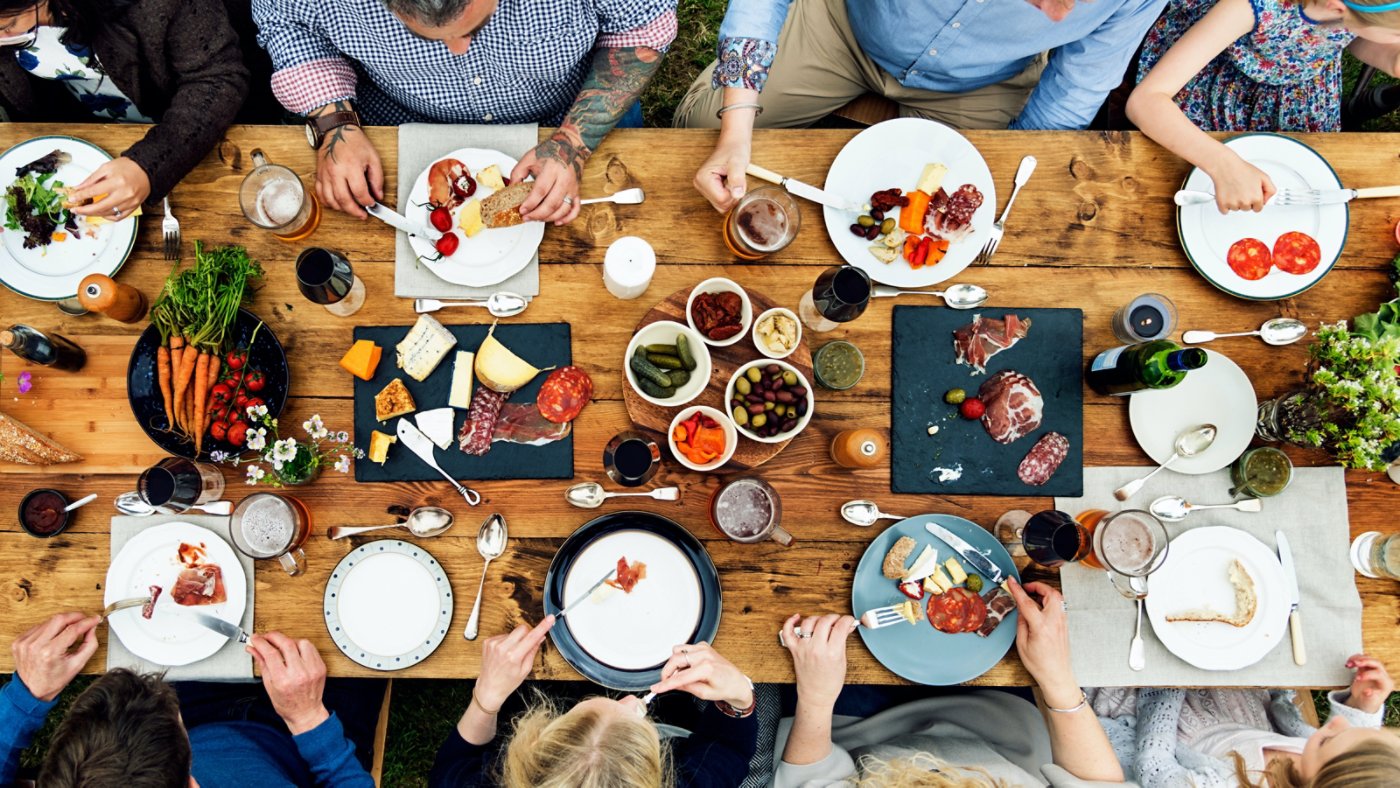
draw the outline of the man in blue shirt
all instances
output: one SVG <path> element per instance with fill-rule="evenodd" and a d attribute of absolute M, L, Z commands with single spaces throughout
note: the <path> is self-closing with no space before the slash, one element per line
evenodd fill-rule
<path fill-rule="evenodd" d="M 115 669 L 97 680 L 75 700 L 53 738 L 41 774 L 41 785 L 139 785 L 153 788 L 214 787 L 342 786 L 372 788 L 374 783 L 359 760 L 339 718 L 323 704 L 327 667 L 308 640 L 294 641 L 278 632 L 252 636 L 248 648 L 263 676 L 263 687 L 277 718 L 274 723 L 251 721 L 251 717 L 200 724 L 184 709 L 175 687 L 156 676 Z M 98 617 L 73 612 L 56 615 L 17 638 L 12 646 L 17 671 L 0 692 L 0 785 L 13 784 L 20 751 L 27 746 L 61 693 L 96 651 Z"/>
<path fill-rule="evenodd" d="M 1167 0 L 918 0 L 914 2 L 863 2 L 859 0 L 737 0 L 731 2 L 720 30 L 719 60 L 691 86 L 676 113 L 676 126 L 721 128 L 717 149 L 696 175 L 695 186 L 722 212 L 744 194 L 752 128 L 808 126 L 868 91 L 900 103 L 902 115 L 928 117 L 958 128 L 1077 129 L 1089 124 L 1108 92 L 1118 85 L 1128 62 Z"/>

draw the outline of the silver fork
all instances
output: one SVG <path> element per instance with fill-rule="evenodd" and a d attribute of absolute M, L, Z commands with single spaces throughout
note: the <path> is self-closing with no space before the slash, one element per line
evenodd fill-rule
<path fill-rule="evenodd" d="M 1004 234 L 1004 224 L 1018 193 L 1028 180 L 1038 164 L 1036 157 L 1027 155 L 1023 158 L 1015 175 L 1014 188 L 1000 217 L 993 225 L 990 237 L 987 243 L 974 259 L 974 264 L 981 265 L 987 264 L 995 253 Z"/>
<path fill-rule="evenodd" d="M 144 605 L 151 601 L 151 596 L 129 598 L 117 601 L 107 605 L 99 615 L 99 623 L 107 618 L 114 612 L 121 610 Z"/>
<path fill-rule="evenodd" d="M 171 211 L 167 196 L 164 200 L 164 209 L 165 213 L 162 225 L 162 230 L 164 246 L 164 259 L 173 261 L 180 259 L 181 242 L 182 238 L 179 222 Z"/>
<path fill-rule="evenodd" d="M 859 624 L 869 629 L 876 629 L 908 621 L 899 611 L 899 607 L 904 603 L 900 605 L 894 605 L 871 609 L 862 614 L 858 620 Z"/>

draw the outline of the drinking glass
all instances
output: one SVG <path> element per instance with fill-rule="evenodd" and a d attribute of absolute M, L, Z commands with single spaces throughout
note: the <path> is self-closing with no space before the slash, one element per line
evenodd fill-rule
<path fill-rule="evenodd" d="M 1013 555 L 1025 555 L 1038 564 L 1052 569 L 1064 564 L 1081 561 L 1089 554 L 1092 544 L 1090 533 L 1069 514 L 1055 510 L 1047 510 L 1031 515 L 1023 511 L 1018 510 L 1002 515 L 995 527 L 996 535 Z"/>
<path fill-rule="evenodd" d="M 1131 587 L 1133 578 L 1145 578 L 1161 566 L 1166 558 L 1169 546 L 1169 536 L 1163 523 L 1150 513 L 1142 510 L 1126 510 L 1110 514 L 1103 510 L 1087 510 L 1074 519 L 1092 535 L 1092 549 L 1082 560 L 1083 565 L 1107 571 L 1115 587 L 1125 596 L 1134 597 L 1141 592 Z"/>
<path fill-rule="evenodd" d="M 770 539 L 784 546 L 790 546 L 795 539 L 780 526 L 782 507 L 777 491 L 761 479 L 750 477 L 742 477 L 728 480 L 715 491 L 710 503 L 710 517 L 712 525 L 722 534 L 735 541 L 743 543 L 755 543 Z"/>
<path fill-rule="evenodd" d="M 1350 554 L 1353 567 L 1365 577 L 1400 580 L 1400 534 L 1383 534 L 1377 531 L 1370 531 L 1362 534 L 1353 541 Z"/>
<path fill-rule="evenodd" d="M 230 528 L 231 538 L 236 549 L 253 559 L 275 559 L 287 574 L 295 577 L 306 570 L 306 560 L 302 547 L 312 531 L 312 519 L 305 505 L 295 497 L 272 493 L 255 493 L 243 499 L 233 511 Z"/>
<path fill-rule="evenodd" d="M 863 270 L 849 265 L 829 267 L 820 274 L 810 291 L 804 294 L 799 305 L 798 313 L 809 330 L 816 332 L 831 331 L 843 323 L 855 320 L 865 311 L 871 297 L 872 287 L 870 278 Z"/>
<path fill-rule="evenodd" d="M 633 431 L 625 431 L 614 436 L 604 448 L 603 457 L 603 465 L 608 477 L 618 484 L 628 487 L 640 487 L 653 478 L 659 469 L 661 460 L 661 453 L 658 443 L 642 433 Z"/>
<path fill-rule="evenodd" d="M 1154 293 L 1143 293 L 1122 307 L 1115 314 L 1112 323 L 1116 339 L 1125 344 L 1135 344 L 1165 338 L 1171 335 L 1176 324 L 1177 312 L 1173 302 L 1166 296 Z"/>
<path fill-rule="evenodd" d="M 261 149 L 254 149 L 251 155 L 256 166 L 244 179 L 240 187 L 240 206 L 246 218 L 255 225 L 272 232 L 280 241 L 293 242 L 306 238 L 316 230 L 321 217 L 321 207 L 313 192 L 306 189 L 296 173 L 284 166 L 269 163 Z"/>
<path fill-rule="evenodd" d="M 1263 498 L 1280 494 L 1290 485 L 1293 467 L 1290 460 L 1284 452 L 1274 447 L 1263 446 L 1251 449 L 1243 453 L 1232 465 L 1230 471 L 1232 486 L 1229 494 L 1236 497 L 1248 497 Z"/>
<path fill-rule="evenodd" d="M 220 499 L 225 489 L 224 477 L 218 466 L 213 464 L 196 462 L 187 459 L 170 457 L 143 471 L 138 479 L 138 493 L 143 501 L 161 514 L 178 514 L 186 512 L 194 506 Z"/>
<path fill-rule="evenodd" d="M 365 299 L 365 287 L 361 279 L 354 274 L 352 266 L 346 258 L 339 254 L 322 248 L 312 247 L 301 252 L 296 263 L 296 274 L 300 292 L 312 302 L 323 305 L 332 314 L 342 317 L 352 315 L 362 307 Z"/>
<path fill-rule="evenodd" d="M 723 222 L 723 234 L 726 245 L 733 254 L 743 260 L 754 261 L 789 246 L 800 228 L 800 211 L 796 199 L 785 190 L 776 186 L 765 186 L 748 191 L 726 215 Z"/>

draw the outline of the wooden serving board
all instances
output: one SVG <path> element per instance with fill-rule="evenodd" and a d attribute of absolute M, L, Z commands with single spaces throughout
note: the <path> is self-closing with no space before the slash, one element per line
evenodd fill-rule
<path fill-rule="evenodd" d="M 646 401 L 624 382 L 623 397 L 629 418 L 638 426 L 662 435 L 660 443 L 667 446 L 665 435 L 675 415 L 683 408 L 695 405 L 707 405 L 727 413 L 727 404 L 723 401 L 727 383 L 739 367 L 753 360 L 766 358 L 753 344 L 750 332 L 745 338 L 725 348 L 706 344 L 712 360 L 712 372 L 709 385 L 698 397 L 682 406 L 662 407 Z M 749 439 L 740 430 L 739 444 L 731 460 L 715 472 L 753 469 L 761 465 L 780 453 L 798 433 L 779 443 L 764 443 Z M 677 291 L 651 309 L 637 325 L 637 329 L 665 319 L 687 325 L 686 307 L 692 288 L 685 288 Z M 805 330 L 796 350 L 783 360 L 799 370 L 807 379 L 815 394 L 817 384 L 812 371 L 812 355 L 807 345 Z M 745 289 L 752 305 L 754 320 L 766 310 L 779 306 L 761 293 Z"/>

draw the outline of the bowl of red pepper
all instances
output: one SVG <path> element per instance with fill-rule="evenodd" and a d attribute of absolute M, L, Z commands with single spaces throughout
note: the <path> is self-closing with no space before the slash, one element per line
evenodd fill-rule
<path fill-rule="evenodd" d="M 668 433 L 668 445 L 674 457 L 683 465 L 691 470 L 706 472 L 718 469 L 732 458 L 738 443 L 738 433 L 732 422 L 717 409 L 707 406 L 692 406 L 681 410 L 672 421 Z"/>

